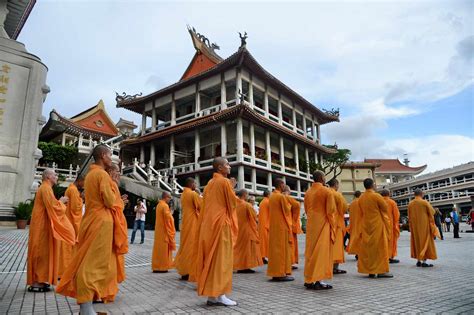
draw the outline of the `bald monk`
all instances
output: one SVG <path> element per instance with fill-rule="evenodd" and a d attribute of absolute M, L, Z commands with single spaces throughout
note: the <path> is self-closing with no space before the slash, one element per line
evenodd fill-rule
<path fill-rule="evenodd" d="M 75 298 L 80 306 L 80 314 L 96 314 L 92 306 L 92 301 L 100 300 L 105 303 L 113 301 L 118 291 L 117 276 L 117 254 L 114 248 L 115 244 L 123 244 L 127 242 L 126 235 L 118 234 L 114 231 L 119 222 L 114 222 L 117 216 L 113 214 L 116 197 L 110 176 L 105 170 L 112 166 L 112 153 L 106 145 L 95 146 L 92 153 L 94 162 L 90 167 L 85 179 L 84 189 L 85 191 L 86 211 L 81 223 L 79 235 L 79 242 L 71 263 L 66 269 L 57 290 L 59 294 Z"/>
<path fill-rule="evenodd" d="M 257 267 L 263 265 L 263 263 L 260 251 L 258 230 L 256 221 L 257 217 L 254 209 L 251 204 L 247 202 L 248 194 L 247 190 L 242 189 L 237 192 L 237 196 L 239 199 L 237 202 L 236 211 L 238 222 L 238 235 L 234 249 L 234 254 L 233 269 L 237 271 L 237 273 L 256 273 L 251 268 Z"/>
<path fill-rule="evenodd" d="M 235 210 L 237 198 L 233 190 L 231 182 L 227 177 L 231 168 L 226 158 L 218 157 L 213 160 L 213 166 L 214 172 L 213 176 L 204 189 L 203 206 L 199 219 L 198 246 L 196 265 L 197 293 L 201 296 L 208 296 L 207 304 L 211 306 L 217 305 L 230 306 L 237 306 L 236 302 L 230 299 L 225 294 L 231 293 L 232 287 L 233 259 L 233 247 L 236 242 L 238 234 L 238 224 Z"/>
<path fill-rule="evenodd" d="M 435 212 L 429 202 L 423 199 L 423 191 L 420 189 L 415 189 L 414 194 L 415 198 L 408 204 L 408 213 L 410 232 L 410 239 L 411 257 L 417 259 L 416 267 L 433 267 L 433 264 L 427 264 L 427 259 L 435 260 L 437 257 L 436 247 L 434 241 L 434 236 L 440 238 L 439 232 L 435 225 L 434 216 Z"/>
<path fill-rule="evenodd" d="M 269 199 L 270 191 L 265 190 L 263 194 L 263 198 L 259 205 L 258 224 L 260 243 L 260 250 L 262 257 L 263 263 L 266 264 L 268 263 L 267 256 L 268 258 L 269 234 Z"/>
<path fill-rule="evenodd" d="M 388 215 L 390 220 L 391 226 L 391 239 L 389 242 L 389 263 L 399 263 L 399 260 L 394 258 L 397 256 L 397 245 L 400 234 L 400 224 L 399 226 L 400 213 L 397 204 L 394 200 L 390 198 L 390 192 L 386 189 L 381 190 L 381 194 L 387 204 L 388 211 Z"/>
<path fill-rule="evenodd" d="M 298 268 L 297 266 L 299 258 L 298 246 L 298 242 L 297 235 L 303 233 L 301 228 L 300 213 L 300 203 L 296 199 L 291 196 L 291 189 L 287 184 L 285 187 L 284 194 L 291 206 L 292 224 L 292 240 L 293 238 L 292 247 L 292 271 Z"/>
<path fill-rule="evenodd" d="M 324 186 L 325 180 L 324 172 L 316 171 L 313 175 L 314 182 L 305 194 L 304 203 L 305 211 L 308 219 L 306 229 L 305 268 L 304 270 L 305 284 L 306 289 L 319 290 L 331 289 L 333 286 L 322 281 L 333 277 L 333 256 L 336 228 L 335 216 L 336 210 L 336 205 L 334 195 L 329 188 Z"/>
<path fill-rule="evenodd" d="M 51 169 L 45 169 L 42 175 L 42 183 L 37 192 L 34 203 L 29 231 L 27 265 L 27 283 L 29 291 L 40 292 L 45 292 L 50 290 L 50 285 L 56 285 L 58 277 L 58 258 L 60 242 L 64 242 L 70 246 L 74 246 L 76 238 L 73 226 L 66 215 L 66 205 L 68 202 L 68 197 L 61 197 L 58 201 L 55 197 L 52 188 L 57 182 L 57 174 Z"/>
<path fill-rule="evenodd" d="M 336 230 L 336 236 L 334 244 L 334 249 L 333 256 L 334 262 L 334 266 L 333 274 L 343 274 L 348 273 L 344 270 L 339 269 L 339 264 L 343 263 L 345 262 L 344 251 L 344 242 L 345 228 L 344 215 L 346 212 L 348 207 L 345 199 L 339 191 L 339 182 L 335 177 L 328 182 L 328 184 L 334 196 L 335 201 L 337 210 L 335 214 Z"/>
<path fill-rule="evenodd" d="M 79 233 L 79 229 L 82 218 L 82 210 L 83 202 L 80 191 L 83 187 L 84 181 L 83 175 L 79 177 L 77 177 L 75 181 L 69 185 L 65 192 L 65 196 L 69 199 L 66 210 L 66 216 L 71 223 L 74 229 L 77 240 Z M 73 252 L 74 245 L 70 245 L 65 242 L 60 242 L 59 256 L 59 260 L 58 277 L 61 278 L 62 274 L 71 261 Z"/>
<path fill-rule="evenodd" d="M 196 183 L 194 179 L 190 177 L 185 180 L 185 185 L 182 195 L 181 193 L 182 219 L 182 225 L 180 233 L 180 246 L 175 259 L 175 267 L 180 275 L 182 280 L 189 280 L 191 273 L 191 281 L 195 280 L 193 276 L 197 252 L 197 233 L 198 219 L 202 204 L 202 200 L 196 191 Z"/>
<path fill-rule="evenodd" d="M 291 205 L 283 193 L 286 185 L 282 178 L 277 178 L 274 183 L 275 189 L 271 195 L 269 200 L 270 216 L 269 243 L 269 251 L 267 275 L 272 278 L 272 281 L 292 281 L 295 279 L 290 276 L 292 272 L 292 262 L 293 258 L 292 247 L 293 239 L 292 228 L 293 224 L 292 220 Z"/>
<path fill-rule="evenodd" d="M 354 194 L 354 197 L 349 207 L 349 219 L 350 223 L 348 229 L 350 237 L 348 246 L 346 248 L 347 253 L 350 254 L 356 255 L 356 260 L 358 257 L 358 252 L 360 248 L 362 240 L 362 214 L 359 205 L 359 197 L 361 196 L 361 192 L 357 190 Z"/>
<path fill-rule="evenodd" d="M 112 206 L 114 219 L 114 248 L 117 258 L 117 282 L 120 283 L 124 281 L 126 277 L 125 268 L 125 259 L 124 255 L 128 252 L 128 228 L 126 219 L 123 213 L 125 204 L 128 203 L 128 194 L 120 195 L 120 191 L 118 186 L 120 183 L 120 172 L 119 168 L 116 164 L 112 163 L 112 165 L 106 170 L 111 179 L 111 184 L 115 197 L 114 205 Z"/>
<path fill-rule="evenodd" d="M 152 254 L 152 269 L 153 273 L 167 273 L 173 266 L 172 252 L 176 249 L 175 236 L 176 232 L 175 230 L 174 219 L 170 210 L 169 203 L 171 199 L 171 195 L 168 191 L 163 191 L 161 200 L 159 202 L 156 207 L 156 217 L 154 239 L 154 244 Z"/>
<path fill-rule="evenodd" d="M 368 177 L 364 181 L 364 186 L 366 190 L 361 196 L 358 201 L 362 214 L 362 242 L 358 257 L 358 273 L 369 274 L 369 278 L 391 278 L 394 276 L 389 273 L 389 252 L 388 243 L 390 240 L 391 226 L 386 203 L 382 196 L 374 191 L 374 180 Z"/>

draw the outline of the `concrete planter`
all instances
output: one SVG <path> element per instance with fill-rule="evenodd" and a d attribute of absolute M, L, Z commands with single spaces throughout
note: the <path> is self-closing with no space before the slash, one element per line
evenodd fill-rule
<path fill-rule="evenodd" d="M 27 225 L 28 220 L 18 220 L 16 221 L 17 225 L 17 229 L 25 229 Z"/>

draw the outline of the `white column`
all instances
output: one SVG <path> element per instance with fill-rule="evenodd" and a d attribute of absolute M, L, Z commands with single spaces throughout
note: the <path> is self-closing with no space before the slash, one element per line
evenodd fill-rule
<path fill-rule="evenodd" d="M 296 188 L 298 195 L 298 197 L 301 197 L 301 183 L 299 179 L 297 181 L 297 188 Z"/>
<path fill-rule="evenodd" d="M 238 69 L 236 71 L 236 90 L 235 92 L 236 104 L 240 104 L 240 93 L 243 93 L 242 88 L 242 78 L 241 71 L 242 70 Z"/>
<path fill-rule="evenodd" d="M 320 127 L 319 122 L 316 126 L 316 139 L 317 141 L 315 142 L 320 143 Z"/>
<path fill-rule="evenodd" d="M 244 166 L 242 165 L 241 164 L 238 168 L 238 179 L 237 177 L 238 186 L 237 184 L 238 189 L 243 189 L 244 187 Z"/>
<path fill-rule="evenodd" d="M 315 125 L 314 114 L 312 117 L 312 127 L 311 125 L 313 135 L 314 141 L 317 142 L 316 139 L 317 141 L 317 137 Z"/>
<path fill-rule="evenodd" d="M 223 72 L 221 75 L 221 101 L 222 109 L 223 109 L 227 108 L 226 101 L 226 90 L 224 74 Z"/>
<path fill-rule="evenodd" d="M 145 149 L 143 144 L 141 144 L 140 147 L 140 163 L 144 163 L 145 161 Z"/>
<path fill-rule="evenodd" d="M 174 165 L 174 156 L 175 146 L 174 135 L 171 135 L 170 140 L 170 167 L 171 169 Z"/>
<path fill-rule="evenodd" d="M 194 157 L 195 169 L 198 169 L 199 167 L 200 148 L 200 138 L 199 131 L 197 128 L 194 133 L 195 137 L 195 146 L 194 150 L 195 152 Z"/>
<path fill-rule="evenodd" d="M 238 116 L 237 121 L 236 139 L 237 147 L 237 161 L 239 162 L 243 161 L 243 125 L 242 118 Z"/>
<path fill-rule="evenodd" d="M 255 164 L 255 129 L 254 124 L 255 123 L 251 122 L 249 124 L 249 133 L 250 143 L 250 147 L 251 163 L 254 164 Z"/>
<path fill-rule="evenodd" d="M 309 178 L 311 174 L 310 175 L 309 160 L 309 151 L 307 147 L 305 147 L 305 153 L 306 167 L 306 171 L 308 175 L 307 177 Z"/>
<path fill-rule="evenodd" d="M 175 100 L 174 93 L 172 95 L 171 112 L 171 125 L 176 125 L 176 104 Z"/>
<path fill-rule="evenodd" d="M 278 116 L 279 122 L 281 125 L 283 120 L 282 117 L 282 109 L 281 96 L 279 92 L 278 97 Z"/>
<path fill-rule="evenodd" d="M 155 131 L 157 126 L 157 121 L 156 112 L 155 101 L 153 101 L 152 104 L 152 131 Z"/>
<path fill-rule="evenodd" d="M 155 165 L 155 145 L 152 141 L 150 144 L 150 163 L 153 168 Z"/>
<path fill-rule="evenodd" d="M 265 133 L 265 139 L 266 149 L 265 149 L 267 157 L 268 168 L 271 169 L 271 141 L 270 134 L 269 130 L 266 130 Z"/>
<path fill-rule="evenodd" d="M 200 176 L 199 174 L 195 174 L 195 179 L 196 187 L 199 188 L 200 188 L 201 184 L 200 186 Z"/>
<path fill-rule="evenodd" d="M 296 114 L 295 104 L 293 103 L 292 111 L 292 115 L 293 129 L 295 132 L 297 129 Z"/>
<path fill-rule="evenodd" d="M 221 156 L 224 157 L 226 156 L 227 152 L 227 140 L 226 125 L 225 123 L 221 123 Z"/>
<path fill-rule="evenodd" d="M 253 78 L 252 74 L 250 74 L 249 83 L 249 92 L 248 98 L 251 108 L 255 107 L 254 106 L 254 102 L 253 89 Z"/>
<path fill-rule="evenodd" d="M 299 175 L 299 156 L 298 145 L 295 141 L 294 146 L 294 156 L 295 164 L 297 175 L 298 177 Z"/>
<path fill-rule="evenodd" d="M 200 100 L 200 85 L 198 82 L 196 85 L 195 102 L 195 116 L 196 118 L 201 109 Z"/>
<path fill-rule="evenodd" d="M 303 110 L 303 124 L 304 136 L 307 137 L 307 132 L 306 117 L 305 110 Z"/>
<path fill-rule="evenodd" d="M 279 138 L 280 150 L 280 162 L 282 167 L 282 171 L 284 171 L 285 167 L 284 150 L 284 139 L 280 134 Z"/>
<path fill-rule="evenodd" d="M 271 193 L 272 189 L 272 185 L 273 187 L 272 180 L 272 174 L 273 173 L 269 172 L 267 174 L 267 183 L 268 189 Z"/>
<path fill-rule="evenodd" d="M 146 113 L 147 112 L 143 111 L 142 116 L 142 124 L 141 135 L 144 135 L 146 131 Z"/>
<path fill-rule="evenodd" d="M 64 133 L 62 133 L 61 145 L 64 146 L 65 146 L 66 142 L 66 134 Z"/>
<path fill-rule="evenodd" d="M 264 105 L 265 117 L 269 118 L 269 109 L 268 92 L 268 87 L 265 83 L 264 101 Z"/>
<path fill-rule="evenodd" d="M 257 189 L 256 188 L 257 177 L 256 176 L 256 170 L 257 169 L 253 168 L 252 167 L 251 174 L 252 189 L 255 193 Z"/>

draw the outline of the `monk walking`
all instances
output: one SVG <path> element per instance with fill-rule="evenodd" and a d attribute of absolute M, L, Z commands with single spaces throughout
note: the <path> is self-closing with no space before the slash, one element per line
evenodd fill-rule
<path fill-rule="evenodd" d="M 92 301 L 100 300 L 105 303 L 113 301 L 118 291 L 117 278 L 117 254 L 113 244 L 123 244 L 127 242 L 126 234 L 115 233 L 114 228 L 117 224 L 116 220 L 117 216 L 113 214 L 116 198 L 109 174 L 104 170 L 112 166 L 112 153 L 106 145 L 98 145 L 93 150 L 94 163 L 90 167 L 85 179 L 84 189 L 85 193 L 86 211 L 81 223 L 79 235 L 79 243 L 71 262 L 64 272 L 57 290 L 59 294 L 75 298 L 80 306 L 80 314 L 96 314 L 92 306 Z"/>
<path fill-rule="evenodd" d="M 57 182 L 57 174 L 51 169 L 45 169 L 42 176 L 42 183 L 36 194 L 32 214 L 29 233 L 28 244 L 27 271 L 27 283 L 29 291 L 42 292 L 50 291 L 50 285 L 56 285 L 58 277 L 58 257 L 60 242 L 64 242 L 70 246 L 74 246 L 76 238 L 73 226 L 66 215 L 66 205 L 68 202 L 68 197 L 61 197 L 58 201 L 55 197 L 52 188 Z"/>
<path fill-rule="evenodd" d="M 174 220 L 168 204 L 171 199 L 171 193 L 164 191 L 161 199 L 156 207 L 156 217 L 154 239 L 154 244 L 152 254 L 152 269 L 154 273 L 167 273 L 173 266 L 172 252 L 176 249 L 175 236 L 176 232 L 175 229 Z"/>
<path fill-rule="evenodd" d="M 344 249 L 344 240 L 345 230 L 344 215 L 346 212 L 348 207 L 345 199 L 339 191 L 339 182 L 335 177 L 328 182 L 328 184 L 334 196 L 335 201 L 337 210 L 335 214 L 336 229 L 336 233 L 335 237 L 333 257 L 334 261 L 333 272 L 335 274 L 345 274 L 347 271 L 339 269 L 339 264 L 343 263 L 345 262 Z"/>
<path fill-rule="evenodd" d="M 399 260 L 394 258 L 397 256 L 397 245 L 400 234 L 400 224 L 399 226 L 400 213 L 397 204 L 394 200 L 390 198 L 390 192 L 386 189 L 381 190 L 381 194 L 387 204 L 388 212 L 388 216 L 390 220 L 391 226 L 391 239 L 389 242 L 389 263 L 399 263 Z"/>
<path fill-rule="evenodd" d="M 286 186 L 282 178 L 278 178 L 274 181 L 275 189 L 271 195 L 269 200 L 270 216 L 269 243 L 269 260 L 268 264 L 267 275 L 272 278 L 272 281 L 292 281 L 295 279 L 290 276 L 292 272 L 292 262 L 293 258 L 292 247 L 293 240 L 292 227 L 292 222 L 291 205 L 283 193 Z"/>
<path fill-rule="evenodd" d="M 308 219 L 306 230 L 305 265 L 304 273 L 306 289 L 321 290 L 330 289 L 333 287 L 322 280 L 333 278 L 333 256 L 336 228 L 335 216 L 336 206 L 333 194 L 330 189 L 324 186 L 325 180 L 324 172 L 316 171 L 313 175 L 314 182 L 305 194 L 304 203 L 305 211 Z"/>
<path fill-rule="evenodd" d="M 195 280 L 193 276 L 197 252 L 197 230 L 199 215 L 202 204 L 201 198 L 195 190 L 196 188 L 195 179 L 190 177 L 186 179 L 184 189 L 181 195 L 181 204 L 183 213 L 182 216 L 182 225 L 180 233 L 180 246 L 175 259 L 175 266 L 182 280 Z"/>
<path fill-rule="evenodd" d="M 263 263 L 260 251 L 258 231 L 256 221 L 257 217 L 254 209 L 251 204 L 247 202 L 248 194 L 247 190 L 243 189 L 237 192 L 238 199 L 236 208 L 236 212 L 238 221 L 238 235 L 234 249 L 234 256 L 233 269 L 237 271 L 237 273 L 256 273 L 251 268 L 257 267 L 263 265 Z"/>
<path fill-rule="evenodd" d="M 298 269 L 297 265 L 299 260 L 298 241 L 297 235 L 303 233 L 301 228 L 300 211 L 300 203 L 296 199 L 291 196 L 291 190 L 288 184 L 285 188 L 284 194 L 291 206 L 292 224 L 292 240 L 293 238 L 292 247 L 292 270 Z"/>
<path fill-rule="evenodd" d="M 390 220 L 388 216 L 387 205 L 382 196 L 374 191 L 374 180 L 367 177 L 364 181 L 364 186 L 366 190 L 361 196 L 358 201 L 362 214 L 362 242 L 358 256 L 358 273 L 369 274 L 370 278 L 391 278 L 394 276 L 389 273 L 389 254 L 388 243 L 390 239 L 391 229 Z"/>
<path fill-rule="evenodd" d="M 263 198 L 259 205 L 258 223 L 260 243 L 260 249 L 262 257 L 263 263 L 266 264 L 268 263 L 267 257 L 268 259 L 269 235 L 269 201 L 270 191 L 265 190 L 263 194 Z"/>
<path fill-rule="evenodd" d="M 205 187 L 203 199 L 203 207 L 199 217 L 198 248 L 196 264 L 197 294 L 201 296 L 208 296 L 207 304 L 212 305 L 235 306 L 236 302 L 226 297 L 226 294 L 230 293 L 232 289 L 233 257 L 233 247 L 236 241 L 238 234 L 238 226 L 235 208 L 237 199 L 232 187 L 231 181 L 227 178 L 231 168 L 226 158 L 218 157 L 213 160 L 214 173 L 212 178 Z"/>
<path fill-rule="evenodd" d="M 350 223 L 348 227 L 349 235 L 350 235 L 348 247 L 347 245 L 346 250 L 349 255 L 350 254 L 356 255 L 356 260 L 358 257 L 358 252 L 360 248 L 362 240 L 362 215 L 361 210 L 359 206 L 359 198 L 361 195 L 361 191 L 355 191 L 353 199 L 349 207 L 349 219 Z"/>
<path fill-rule="evenodd" d="M 76 241 L 79 234 L 79 229 L 82 218 L 82 213 L 83 201 L 81 197 L 80 189 L 82 189 L 84 182 L 84 178 L 81 176 L 68 186 L 65 192 L 65 196 L 69 199 L 66 210 L 66 216 L 71 223 L 74 229 L 76 237 Z M 59 252 L 59 262 L 58 277 L 61 278 L 62 274 L 71 261 L 74 247 L 75 244 L 71 246 L 65 242 L 61 242 Z"/>
<path fill-rule="evenodd" d="M 410 239 L 411 257 L 417 259 L 416 267 L 433 267 L 433 265 L 426 262 L 429 259 L 433 260 L 437 259 L 437 254 L 434 239 L 435 235 L 440 238 L 439 232 L 435 225 L 434 216 L 435 212 L 429 202 L 423 199 L 423 191 L 420 189 L 416 189 L 414 193 L 415 198 L 408 204 L 408 213 L 410 232 Z"/>

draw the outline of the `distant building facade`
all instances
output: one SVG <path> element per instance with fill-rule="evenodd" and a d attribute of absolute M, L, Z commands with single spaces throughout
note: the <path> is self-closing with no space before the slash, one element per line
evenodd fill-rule
<path fill-rule="evenodd" d="M 343 165 L 341 174 L 337 177 L 340 183 L 340 188 L 339 190 L 343 195 L 348 203 L 352 201 L 355 191 L 360 190 L 358 191 L 364 192 L 365 190 L 363 183 L 364 179 L 371 178 L 376 182 L 375 170 L 378 164 L 366 162 L 348 162 Z"/>
<path fill-rule="evenodd" d="M 375 175 L 377 187 L 379 189 L 385 188 L 389 185 L 413 179 L 417 175 L 424 171 L 428 165 L 417 166 L 419 167 L 413 167 L 409 166 L 409 161 L 405 157 L 404 163 L 402 163 L 397 159 L 365 159 L 364 162 L 377 164 L 378 166 L 375 170 Z"/>

